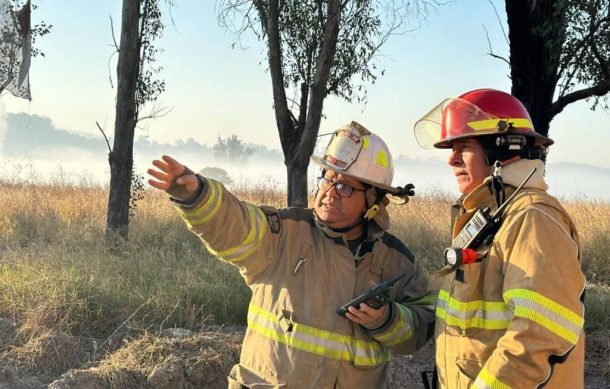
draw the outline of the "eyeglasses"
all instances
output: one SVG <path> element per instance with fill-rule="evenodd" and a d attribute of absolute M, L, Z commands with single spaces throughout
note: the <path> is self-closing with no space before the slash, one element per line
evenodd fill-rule
<path fill-rule="evenodd" d="M 365 193 L 366 189 L 361 189 L 355 188 L 347 184 L 336 182 L 332 180 L 325 177 L 318 177 L 318 188 L 324 191 L 328 191 L 332 187 L 334 186 L 337 193 L 340 197 L 350 197 L 354 191 L 361 191 Z"/>

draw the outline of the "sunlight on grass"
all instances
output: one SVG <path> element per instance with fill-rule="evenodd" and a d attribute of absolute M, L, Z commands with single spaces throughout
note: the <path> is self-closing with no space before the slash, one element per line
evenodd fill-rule
<path fill-rule="evenodd" d="M 197 237 L 189 232 L 162 192 L 146 191 L 136 210 L 136 214 L 130 226 L 130 240 L 116 251 L 107 251 L 104 240 L 107 193 L 105 189 L 88 184 L 72 186 L 55 183 L 39 185 L 3 181 L 0 185 L 0 206 L 3 211 L 0 221 L 0 317 L 9 317 L 20 323 L 15 341 L 22 345 L 51 328 L 70 334 L 105 338 L 115 331 L 123 335 L 143 330 L 155 331 L 174 326 L 195 329 L 211 324 L 245 323 L 250 291 L 241 278 L 237 269 L 209 255 Z M 582 246 L 583 267 L 590 283 L 594 284 L 587 296 L 587 329 L 596 330 L 610 327 L 609 291 L 610 207 L 608 203 L 577 201 L 565 205 L 579 229 Z M 440 268 L 443 249 L 449 240 L 449 219 L 452 196 L 439 190 L 413 199 L 405 206 L 390 205 L 392 232 L 405 242 L 426 270 Z M 234 189 L 240 198 L 253 203 L 283 206 L 284 196 L 273 182 L 250 188 L 243 185 Z"/>

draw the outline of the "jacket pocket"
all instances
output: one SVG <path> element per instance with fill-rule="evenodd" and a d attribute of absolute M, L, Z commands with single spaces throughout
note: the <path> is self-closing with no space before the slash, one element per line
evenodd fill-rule
<path fill-rule="evenodd" d="M 284 388 L 288 386 L 284 383 L 272 383 L 262 378 L 257 374 L 248 369 L 243 366 L 238 364 L 239 365 L 234 365 L 228 377 L 228 389 L 242 389 L 244 388 L 255 389 Z"/>
<path fill-rule="evenodd" d="M 458 370 L 458 382 L 456 388 L 460 388 L 467 389 L 471 387 L 483 366 L 483 362 L 479 360 L 473 359 L 469 359 L 466 358 L 462 359 L 458 359 L 456 363 Z"/>

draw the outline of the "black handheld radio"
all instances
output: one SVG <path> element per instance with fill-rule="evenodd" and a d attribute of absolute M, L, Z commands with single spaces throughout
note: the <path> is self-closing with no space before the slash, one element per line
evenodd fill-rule
<path fill-rule="evenodd" d="M 503 203 L 491 214 L 490 207 L 485 207 L 477 211 L 462 229 L 454 240 L 451 248 L 447 248 L 444 253 L 446 264 L 456 267 L 465 264 L 475 262 L 477 259 L 476 255 L 471 252 L 480 246 L 489 239 L 493 239 L 501 223 L 501 213 L 523 187 L 537 169 L 535 167 L 508 199 Z"/>
<path fill-rule="evenodd" d="M 338 308 L 337 307 L 336 313 L 344 317 L 351 305 L 358 309 L 359 309 L 361 303 L 365 303 L 374 309 L 378 309 L 384 305 L 388 304 L 391 300 L 389 291 L 397 281 L 407 274 L 403 273 L 387 281 L 378 283 L 373 287 L 354 299 Z"/>

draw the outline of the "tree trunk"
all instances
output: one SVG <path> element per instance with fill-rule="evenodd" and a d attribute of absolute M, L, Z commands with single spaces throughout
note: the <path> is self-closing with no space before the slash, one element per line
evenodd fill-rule
<path fill-rule="evenodd" d="M 291 154 L 298 140 L 298 134 L 289 111 L 284 85 L 283 65 L 281 47 L 281 36 L 279 30 L 279 0 L 270 0 L 268 7 L 267 29 L 268 41 L 268 50 L 269 68 L 272 84 L 275 117 L 284 156 L 286 161 Z"/>
<path fill-rule="evenodd" d="M 287 103 L 282 68 L 281 37 L 278 26 L 279 10 L 279 0 L 270 0 L 267 14 L 259 9 L 262 21 L 265 16 L 268 40 L 268 47 L 269 67 L 272 83 L 276 122 L 284 155 L 288 181 L 288 192 L 287 196 L 288 206 L 307 206 L 307 168 L 309 164 L 309 158 L 314 148 L 320 124 L 324 100 L 327 94 L 327 85 L 338 39 L 341 8 L 340 0 L 329 0 L 324 38 L 317 63 L 316 70 L 309 95 L 308 108 L 304 110 L 302 98 L 298 124 L 294 122 Z M 308 91 L 306 89 L 305 100 Z"/>
<path fill-rule="evenodd" d="M 558 70 L 561 48 L 565 38 L 565 9 L 554 0 L 506 0 L 506 8 L 509 31 L 511 72 L 512 86 L 511 93 L 523 102 L 530 114 L 535 130 L 544 135 L 548 135 L 550 123 L 553 118 L 552 107 L 555 90 L 558 80 Z"/>
<path fill-rule="evenodd" d="M 341 13 L 340 0 L 330 0 L 328 4 L 327 19 L 325 28 L 324 39 L 317 63 L 309 97 L 306 120 L 303 130 L 299 134 L 298 143 L 287 163 L 288 181 L 288 206 L 306 206 L 308 189 L 307 180 L 307 168 L 309 164 L 309 159 L 314 149 L 321 121 L 324 100 L 327 95 L 327 85 L 333 63 L 338 38 Z"/>
<path fill-rule="evenodd" d="M 299 164 L 298 160 L 291 165 L 287 165 L 287 179 L 288 183 L 287 188 L 287 198 L 289 206 L 300 207 L 307 207 L 308 203 L 307 188 L 307 177 L 308 159 L 306 159 L 306 164 Z"/>
<path fill-rule="evenodd" d="M 126 239 L 128 235 L 129 213 L 129 204 L 133 163 L 133 147 L 134 131 L 137 119 L 136 100 L 136 87 L 139 74 L 140 53 L 139 38 L 140 0 L 123 0 L 120 45 L 117 69 L 117 90 L 114 141 L 113 149 L 109 156 L 110 171 L 111 175 L 106 228 L 107 236 L 113 238 L 119 236 Z"/>

